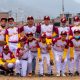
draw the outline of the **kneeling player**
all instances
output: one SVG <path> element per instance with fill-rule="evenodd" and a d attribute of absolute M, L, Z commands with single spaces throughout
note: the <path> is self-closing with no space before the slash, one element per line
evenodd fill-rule
<path fill-rule="evenodd" d="M 3 48 L 3 52 L 1 53 L 0 54 L 0 67 L 3 71 L 4 70 L 5 73 L 7 74 L 11 73 L 9 74 L 12 75 L 14 74 L 13 68 L 14 70 L 15 62 L 15 58 L 12 52 L 8 50 L 10 49 L 9 48 L 6 44 Z"/>
<path fill-rule="evenodd" d="M 26 43 L 22 47 L 17 50 L 17 57 L 18 57 L 18 60 L 16 60 L 16 73 L 19 76 L 20 74 L 23 77 L 27 76 L 28 73 L 28 76 L 31 76 L 32 70 L 28 70 L 28 69 L 32 69 L 32 66 L 29 66 L 29 68 L 28 68 L 29 63 L 32 63 L 31 53 L 30 52 L 28 47 L 28 44 Z M 29 72 L 27 73 L 27 72 Z"/>

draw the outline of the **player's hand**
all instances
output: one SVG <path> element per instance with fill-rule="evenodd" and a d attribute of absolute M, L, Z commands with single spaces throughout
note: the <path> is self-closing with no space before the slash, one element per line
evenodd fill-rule
<path fill-rule="evenodd" d="M 64 63 L 64 59 L 62 59 L 61 63 Z"/>
<path fill-rule="evenodd" d="M 72 58 L 71 56 L 70 61 L 74 60 L 73 56 Z"/>
<path fill-rule="evenodd" d="M 2 59 L 3 62 L 6 62 L 6 60 Z"/>
<path fill-rule="evenodd" d="M 6 61 L 4 65 L 6 68 L 8 64 Z"/>
<path fill-rule="evenodd" d="M 50 64 L 53 65 L 54 65 L 54 64 L 53 60 L 50 60 Z"/>
<path fill-rule="evenodd" d="M 40 62 L 43 60 L 40 58 L 39 61 Z"/>

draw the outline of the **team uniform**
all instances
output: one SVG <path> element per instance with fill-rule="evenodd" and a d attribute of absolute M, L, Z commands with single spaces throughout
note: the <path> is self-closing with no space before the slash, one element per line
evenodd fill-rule
<path fill-rule="evenodd" d="M 74 58 L 74 62 L 74 63 L 73 62 L 71 66 L 73 72 L 74 74 L 74 64 L 75 62 L 76 66 L 76 73 L 75 71 L 76 75 L 79 75 L 80 71 L 79 70 L 79 66 L 80 54 L 80 38 L 77 39 L 74 35 L 74 39 L 73 37 L 70 41 L 70 48 L 72 49 L 71 52 L 72 53 L 71 57 Z M 74 48 L 74 49 L 73 50 L 73 48 Z"/>
<path fill-rule="evenodd" d="M 31 67 L 33 66 L 29 66 L 29 68 L 28 68 L 29 62 L 30 64 L 32 60 L 30 59 L 32 59 L 31 56 L 29 49 L 27 44 L 25 44 L 23 48 L 25 49 L 21 50 L 20 47 L 17 51 L 18 60 L 16 62 L 16 73 L 21 75 L 22 76 L 26 76 L 28 73 L 27 74 L 28 70 L 27 69 L 30 69 L 29 72 L 29 73 L 33 73 L 31 72 Z"/>
<path fill-rule="evenodd" d="M 33 41 L 28 41 L 28 44 L 31 55 L 32 59 L 32 63 L 31 61 L 32 66 L 35 66 L 33 67 L 32 68 L 32 72 L 35 73 L 36 63 L 37 51 L 37 41 L 34 37 L 32 40 Z"/>
<path fill-rule="evenodd" d="M 33 33 L 33 36 L 36 37 L 36 31 L 37 29 L 35 25 L 34 26 L 34 22 L 32 25 L 27 25 L 22 27 L 22 30 L 26 36 L 28 33 Z M 27 21 L 32 20 L 34 21 L 34 18 L 32 16 L 28 16 Z"/>
<path fill-rule="evenodd" d="M 0 54 L 3 50 L 3 45 L 5 44 L 1 44 L 5 41 L 5 34 L 6 30 L 0 26 Z"/>
<path fill-rule="evenodd" d="M 67 59 L 66 57 L 68 56 L 65 56 L 65 58 L 64 63 L 61 62 L 64 57 L 64 55 L 63 55 L 66 50 L 66 55 L 68 51 L 67 52 L 68 46 L 68 41 L 67 40 L 63 41 L 62 42 L 61 38 L 57 38 L 59 39 L 53 39 L 53 49 L 55 57 L 56 65 L 57 72 L 57 76 L 60 76 L 60 71 L 62 74 L 62 76 L 64 76 L 66 63 Z"/>
<path fill-rule="evenodd" d="M 38 48 L 40 49 L 40 53 L 38 53 L 39 60 L 40 59 L 42 60 L 40 61 L 39 62 L 39 74 L 43 76 L 44 74 L 44 67 L 43 69 L 44 65 L 44 59 L 46 58 L 47 67 L 48 71 L 48 75 L 51 75 L 51 67 L 50 62 L 51 58 L 50 60 L 50 55 L 48 50 L 47 47 L 48 47 L 47 43 L 42 43 L 41 41 L 39 42 L 38 43 Z M 38 52 L 39 52 L 39 51 L 38 50 Z M 52 57 L 53 57 L 53 56 L 52 55 Z"/>
<path fill-rule="evenodd" d="M 61 25 L 58 29 L 58 34 L 60 38 L 62 36 L 60 35 L 62 31 L 67 32 L 67 36 L 66 39 L 71 39 L 72 37 L 72 33 L 71 29 L 74 27 L 70 26 L 66 26 L 66 18 L 65 17 L 61 18 L 62 27 Z M 71 64 L 70 57 L 69 53 L 70 55 L 70 50 L 68 48 L 68 53 L 67 57 L 68 69 L 70 74 L 71 72 L 70 73 L 71 70 L 70 66 Z"/>
<path fill-rule="evenodd" d="M 74 19 L 74 25 L 70 30 L 70 35 L 74 36 L 74 30 L 80 30 L 79 22 L 80 24 L 79 20 L 80 22 L 80 20 L 78 16 L 76 16 L 72 19 Z"/>
<path fill-rule="evenodd" d="M 6 39 L 8 46 L 9 44 L 10 51 L 12 51 L 16 57 L 16 51 L 20 46 L 19 42 L 20 38 L 20 29 L 16 27 L 12 27 L 14 28 L 7 28 L 6 31 Z"/>
<path fill-rule="evenodd" d="M 26 26 L 25 27 L 24 25 L 23 30 L 25 34 L 29 33 L 33 33 L 34 37 L 37 35 L 35 35 L 36 33 L 36 26 L 29 27 L 28 25 Z"/>
<path fill-rule="evenodd" d="M 15 62 L 16 60 L 12 52 L 10 51 L 7 52 L 7 54 L 3 51 L 2 53 L 0 53 L 0 67 L 1 67 L 1 69 L 3 69 L 4 71 L 7 71 L 13 74 L 13 69 L 15 67 Z M 8 48 L 8 47 L 4 46 L 4 48 Z M 7 67 L 5 68 L 5 67 Z M 6 68 L 8 68 L 6 69 Z"/>
<path fill-rule="evenodd" d="M 46 40 L 48 44 L 50 42 L 51 44 L 51 40 L 53 37 L 57 37 L 58 33 L 58 29 L 51 24 L 45 25 L 47 24 L 43 24 L 38 26 L 37 27 L 37 33 L 40 33 L 40 35 L 43 33 L 47 34 L 46 35 Z M 50 20 L 50 17 L 49 16 L 45 16 L 44 19 L 45 20 Z"/>

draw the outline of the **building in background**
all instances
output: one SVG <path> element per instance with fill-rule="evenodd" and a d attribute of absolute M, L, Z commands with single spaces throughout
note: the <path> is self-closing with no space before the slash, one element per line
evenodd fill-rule
<path fill-rule="evenodd" d="M 0 19 L 3 18 L 9 18 L 9 12 L 0 12 Z"/>

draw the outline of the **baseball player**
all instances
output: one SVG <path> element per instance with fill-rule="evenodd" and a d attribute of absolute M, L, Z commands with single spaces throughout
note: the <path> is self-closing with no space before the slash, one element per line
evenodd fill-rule
<path fill-rule="evenodd" d="M 36 36 L 36 26 L 34 24 L 34 20 L 33 16 L 28 16 L 27 19 L 27 26 L 23 26 L 22 29 L 26 36 L 27 34 L 28 33 L 33 33 L 34 37 Z"/>
<path fill-rule="evenodd" d="M 33 36 L 36 37 L 36 31 L 37 29 L 35 25 L 34 24 L 34 20 L 33 16 L 28 16 L 27 19 L 27 25 L 22 27 L 23 32 L 26 37 L 27 33 L 33 33 Z M 34 69 L 35 61 L 36 63 L 35 57 L 33 63 L 33 67 Z M 35 74 L 34 70 L 31 72 L 34 74 Z"/>
<path fill-rule="evenodd" d="M 47 34 L 46 35 L 46 40 L 47 44 L 51 44 L 52 42 L 52 38 L 54 37 L 58 37 L 58 29 L 51 24 L 50 23 L 50 17 L 48 16 L 44 16 L 43 22 L 44 20 L 44 22 L 45 23 L 39 26 L 37 26 L 37 33 L 40 33 L 40 35 L 43 33 Z M 51 72 L 53 75 L 52 71 Z"/>
<path fill-rule="evenodd" d="M 48 16 L 44 16 L 44 20 L 43 18 L 44 22 L 45 23 L 37 27 L 37 33 L 41 33 L 39 34 L 45 33 L 47 37 L 47 42 L 50 41 L 51 43 L 51 38 L 57 36 L 58 32 L 57 28 L 55 27 L 51 24 L 50 23 L 50 17 Z"/>
<path fill-rule="evenodd" d="M 31 55 L 29 51 L 28 44 L 26 42 L 22 47 L 17 50 L 17 54 L 19 55 L 17 55 L 19 59 L 19 63 L 17 60 L 16 63 L 16 73 L 21 75 L 23 77 L 27 75 L 27 76 L 31 76 L 32 74 L 32 70 L 29 70 L 31 72 L 27 73 L 28 72 L 27 69 L 30 69 L 28 68 L 32 69 L 30 67 L 33 67 L 31 66 L 29 66 L 29 68 L 28 67 L 28 63 L 32 63 L 32 60 Z"/>
<path fill-rule="evenodd" d="M 0 69 L 4 70 L 6 73 L 6 74 L 10 73 L 10 75 L 13 75 L 14 73 L 13 68 L 14 70 L 15 62 L 16 61 L 14 56 L 12 52 L 8 50 L 10 49 L 9 48 L 6 44 L 3 48 L 3 52 L 1 53 L 0 54 Z"/>
<path fill-rule="evenodd" d="M 69 37 L 70 31 L 70 27 L 68 26 L 66 26 L 66 20 L 67 22 L 66 17 L 62 17 L 61 20 L 61 25 L 62 26 L 58 27 L 58 31 L 59 35 L 58 33 L 59 37 L 62 31 L 66 31 L 67 33 L 67 40 Z"/>
<path fill-rule="evenodd" d="M 71 53 L 70 51 L 71 55 L 71 59 L 74 59 L 74 63 L 76 64 L 76 68 L 75 75 L 79 75 L 80 71 L 79 70 L 79 66 L 80 54 L 80 30 L 76 29 L 74 31 L 74 36 L 70 41 L 70 47 Z M 71 73 L 74 73 L 74 65 L 73 64 L 69 67 L 71 67 L 73 72 Z"/>
<path fill-rule="evenodd" d="M 59 35 L 58 33 L 59 37 L 62 35 L 60 35 L 62 31 L 66 31 L 67 32 L 67 36 L 66 39 L 71 39 L 72 37 L 71 30 L 72 26 L 67 26 L 66 23 L 67 22 L 66 17 L 62 17 L 61 20 L 61 25 L 58 29 L 58 31 Z M 68 67 L 69 73 L 68 71 L 69 75 L 72 75 L 71 71 L 70 73 L 71 69 L 70 71 L 71 68 L 70 67 L 71 63 L 69 53 L 70 55 L 70 52 L 68 48 L 68 52 L 67 59 Z"/>
<path fill-rule="evenodd" d="M 30 66 L 31 64 L 32 66 L 32 72 L 33 76 L 35 73 L 36 63 L 37 51 L 37 40 L 33 37 L 33 33 L 27 33 L 28 44 L 31 55 L 32 59 L 32 61 L 33 62 L 29 63 L 29 68 Z"/>
<path fill-rule="evenodd" d="M 44 67 L 43 69 L 44 65 L 44 60 L 46 57 L 46 61 L 48 69 L 48 76 L 52 75 L 51 74 L 51 65 L 53 65 L 53 53 L 49 50 L 51 50 L 51 45 L 48 45 L 46 42 L 46 34 L 42 34 L 41 37 L 40 43 L 39 41 L 38 44 L 38 52 L 39 66 L 39 75 L 40 77 L 44 76 Z"/>
<path fill-rule="evenodd" d="M 74 22 L 74 26 L 72 27 L 70 31 L 70 35 L 74 36 L 72 35 L 74 35 L 74 31 L 75 29 L 80 30 L 80 26 L 79 23 L 80 25 L 80 20 L 78 16 L 74 16 L 76 17 L 73 17 Z"/>
<path fill-rule="evenodd" d="M 20 28 L 16 27 L 14 20 L 14 18 L 9 18 L 8 21 L 8 28 L 6 30 L 6 41 L 9 46 L 10 49 L 16 56 L 16 52 L 17 48 L 21 47 L 20 46 L 20 42 L 19 41 L 21 37 L 20 36 L 21 31 Z"/>
<path fill-rule="evenodd" d="M 4 51 L 3 50 L 3 45 L 5 45 L 6 44 L 5 39 L 5 33 L 6 29 L 5 29 L 7 21 L 7 18 L 1 18 L 1 22 L 0 23 L 1 23 L 0 30 L 0 52 Z"/>
<path fill-rule="evenodd" d="M 64 31 L 64 33 L 62 30 L 61 35 L 61 37 L 54 39 L 53 40 L 53 49 L 55 57 L 56 64 L 57 74 L 56 76 L 62 76 L 60 75 L 65 76 L 66 76 L 65 73 L 65 68 L 67 59 L 66 56 L 67 58 L 68 47 L 68 43 L 69 43 L 67 39 L 66 40 L 67 34 L 68 33 Z M 64 62 L 63 63 L 63 58 L 65 58 Z M 66 53 L 66 55 L 62 55 L 65 53 Z"/>

